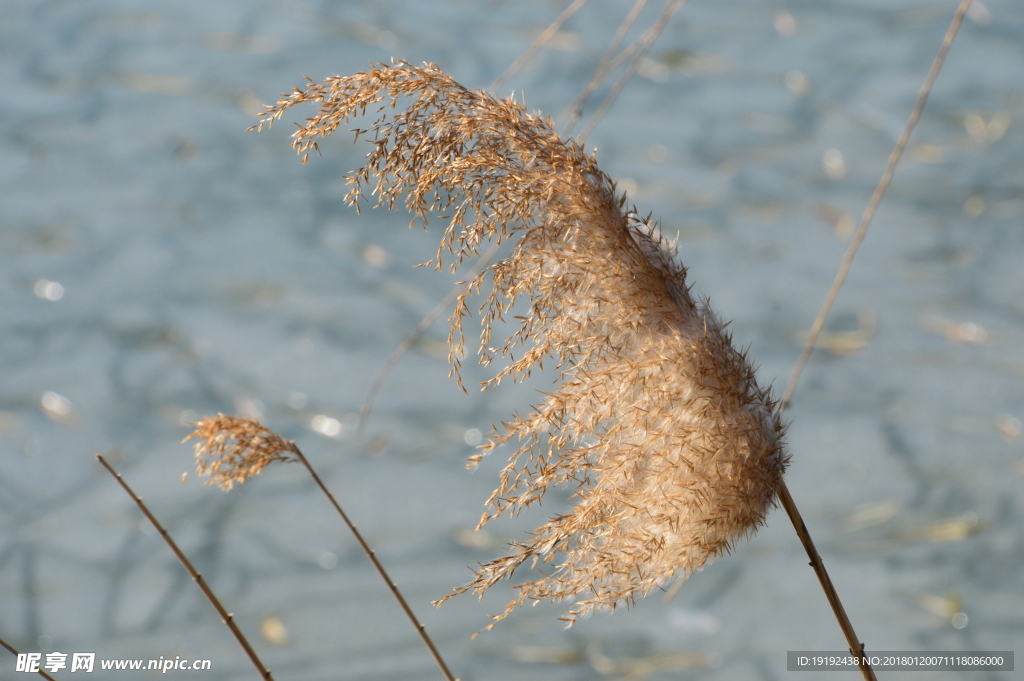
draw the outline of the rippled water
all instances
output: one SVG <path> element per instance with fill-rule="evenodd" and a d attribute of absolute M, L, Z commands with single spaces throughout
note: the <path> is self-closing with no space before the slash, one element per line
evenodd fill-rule
<path fill-rule="evenodd" d="M 236 617 L 278 679 L 440 678 L 436 668 L 356 544 L 298 466 L 273 469 L 243 490 L 224 493 L 180 476 L 192 466 L 184 422 L 215 412 L 253 414 L 304 448 L 384 561 L 461 679 L 592 678 L 600 674 L 703 679 L 782 679 L 786 650 L 839 650 L 845 645 L 787 517 L 775 511 L 764 529 L 681 586 L 669 604 L 658 594 L 630 609 L 561 630 L 558 605 L 523 610 L 472 642 L 508 592 L 430 607 L 477 563 L 566 503 L 567 494 L 523 518 L 470 533 L 496 478 L 497 459 L 468 474 L 462 464 L 488 426 L 529 405 L 546 381 L 465 397 L 448 379 L 443 321 L 421 338 L 384 385 L 363 445 L 353 440 L 357 411 L 387 357 L 451 287 L 452 277 L 411 266 L 433 255 L 437 235 L 406 229 L 407 215 L 377 211 L 358 216 L 343 205 L 344 180 L 364 152 L 343 133 L 303 167 L 288 147 L 288 124 L 261 135 L 244 131 L 259 108 L 303 79 L 356 72 L 374 60 L 434 61 L 468 87 L 487 87 L 567 3 L 446 1 L 312 2 L 7 1 L 0 8 L 0 519 L 0 636 L 25 652 L 95 652 L 99 658 L 199 658 L 213 661 L 207 679 L 254 678 L 250 664 L 166 547 L 92 455 L 106 455 L 149 503 Z M 1024 257 L 1024 8 L 1014 0 L 985 0 L 965 23 L 790 409 L 790 484 L 860 636 L 872 650 L 1011 650 L 1024 633 Z M 762 378 L 781 389 L 955 9 L 953 2 L 694 2 L 678 13 L 588 143 L 641 210 L 660 217 L 696 283 L 760 365 Z M 631 4 L 594 0 L 509 84 L 535 108 L 557 116 L 581 89 Z M 662 4 L 650 4 L 632 34 L 653 23 Z M 486 379 L 487 371 L 469 366 L 466 383 Z"/>

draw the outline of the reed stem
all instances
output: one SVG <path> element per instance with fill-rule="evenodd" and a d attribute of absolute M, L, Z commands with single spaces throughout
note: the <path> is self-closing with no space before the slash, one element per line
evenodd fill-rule
<path fill-rule="evenodd" d="M 159 533 L 174 553 L 191 577 L 197 584 L 246 653 L 264 681 L 274 681 L 271 673 L 264 665 L 235 622 L 232 614 L 228 613 L 201 575 L 194 567 L 169 534 L 147 507 L 141 498 L 137 496 L 128 484 L 102 456 L 97 453 L 96 458 L 117 481 Z"/>
<path fill-rule="evenodd" d="M 1 638 L 0 639 L 0 646 L 4 647 L 9 651 L 16 656 L 20 654 L 17 650 Z M 37 670 L 38 675 L 39 674 L 50 681 L 55 681 L 55 679 L 41 668 Z"/>
<path fill-rule="evenodd" d="M 662 14 L 652 27 L 636 41 L 637 50 L 627 70 L 614 85 L 598 109 L 588 122 L 581 133 L 580 138 L 585 140 L 593 130 L 606 112 L 616 100 L 625 85 L 637 71 L 649 51 L 674 14 L 687 4 L 688 0 L 668 0 Z"/>
<path fill-rule="evenodd" d="M 315 470 L 301 451 L 294 443 L 290 443 L 292 451 L 306 468 L 316 483 L 326 496 L 344 522 L 391 591 L 431 654 L 447 681 L 458 681 L 453 675 L 423 625 L 417 618 L 403 596 L 400 591 L 361 534 L 321 479 Z"/>
<path fill-rule="evenodd" d="M 858 229 L 845 253 L 839 270 L 813 325 L 806 344 L 793 370 L 778 407 L 780 416 L 790 402 L 802 372 L 814 349 L 826 319 L 851 267 L 853 259 L 865 237 L 876 210 L 889 185 L 911 135 L 920 117 L 932 88 L 972 0 L 961 0 L 926 79 L 919 92 L 915 106 L 889 159 L 886 169 L 867 206 Z M 864 658 L 864 646 L 857 636 L 784 480 L 779 485 L 779 499 L 793 524 L 849 645 L 850 652 L 858 658 L 861 671 L 866 680 L 875 681 L 875 674 Z"/>
<path fill-rule="evenodd" d="M 846 638 L 851 654 L 858 657 L 858 665 L 866 681 L 878 681 L 873 670 L 864 655 L 864 644 L 859 641 L 840 599 L 819 555 L 803 520 L 783 479 L 779 487 L 779 499 L 791 520 L 810 560 L 810 564 L 814 570 L 844 634 Z"/>
<path fill-rule="evenodd" d="M 502 74 L 492 83 L 489 89 L 493 90 L 499 87 L 510 78 L 520 71 L 536 54 L 539 50 L 557 34 L 566 21 L 585 5 L 590 0 L 574 0 L 537 38 L 527 51 L 522 55 Z"/>
<path fill-rule="evenodd" d="M 604 79 L 605 75 L 612 67 L 611 63 L 624 37 L 647 2 L 647 0 L 636 0 L 633 7 L 618 29 L 612 41 L 584 89 L 567 109 L 563 112 L 562 117 L 567 119 L 565 130 L 570 131 L 578 121 L 582 114 L 582 110 L 590 96 L 597 88 Z"/>
<path fill-rule="evenodd" d="M 921 88 L 915 106 L 889 159 L 886 169 L 865 210 L 858 228 L 843 258 L 840 268 L 812 327 L 805 346 L 793 370 L 779 405 L 780 412 L 788 406 L 801 374 L 817 343 L 820 333 L 839 291 L 844 283 L 855 256 L 865 237 L 876 210 L 889 185 L 911 135 L 920 117 L 934 83 L 941 69 L 948 51 L 972 0 L 961 0 L 952 22 L 945 35 L 941 47 Z"/>

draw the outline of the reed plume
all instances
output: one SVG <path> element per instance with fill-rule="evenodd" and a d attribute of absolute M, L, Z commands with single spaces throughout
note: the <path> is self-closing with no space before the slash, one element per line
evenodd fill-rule
<path fill-rule="evenodd" d="M 479 274 L 457 300 L 450 331 L 452 371 L 457 377 L 464 352 L 463 328 L 471 294 L 482 292 L 480 360 L 484 365 L 500 357 L 506 362 L 483 387 L 524 378 L 547 360 L 557 369 L 556 386 L 525 416 L 516 416 L 494 432 L 470 465 L 505 442 L 517 443 L 479 524 L 527 509 L 555 485 L 575 488 L 571 510 L 548 520 L 502 557 L 480 566 L 473 580 L 439 601 L 469 590 L 479 595 L 526 563 L 542 566 L 542 577 L 516 584 L 518 594 L 494 620 L 498 621 L 524 602 L 545 599 L 573 601 L 565 620 L 630 603 L 673 578 L 686 577 L 763 523 L 779 488 L 787 459 L 772 391 L 757 384 L 754 369 L 704 299 L 692 295 L 674 250 L 651 221 L 628 209 L 626 198 L 577 141 L 560 139 L 550 120 L 529 113 L 512 98 L 501 100 L 460 85 L 431 64 L 415 67 L 404 62 L 297 88 L 266 110 L 260 129 L 300 103 L 316 103 L 319 111 L 299 125 L 292 142 L 303 159 L 342 124 L 369 111 L 376 117 L 369 129 L 372 146 L 364 166 L 349 175 L 348 203 L 358 208 L 369 192 L 378 206 L 393 208 L 403 202 L 415 219 L 441 218 L 447 222 L 434 263 L 439 268 L 450 255 L 454 272 L 486 243 L 511 243 L 511 254 Z M 510 315 L 515 332 L 492 348 L 492 328 Z"/>
<path fill-rule="evenodd" d="M 256 420 L 219 414 L 215 417 L 206 417 L 195 423 L 196 430 L 182 441 L 197 438 L 194 448 L 197 466 L 197 474 L 201 477 L 208 477 L 207 484 L 215 484 L 225 491 L 232 489 L 235 484 L 243 484 L 250 478 L 260 474 L 265 467 L 276 462 L 300 462 L 295 444 L 268 429 Z"/>
<path fill-rule="evenodd" d="M 303 465 L 337 512 L 392 593 L 422 640 L 447 681 L 457 681 L 424 627 L 420 622 L 374 552 L 298 446 L 272 431 L 256 420 L 219 414 L 215 417 L 207 417 L 194 424 L 197 429 L 183 440 L 198 439 L 194 446 L 199 476 L 210 477 L 206 484 L 217 484 L 224 490 L 230 490 L 234 484 L 243 484 L 250 478 L 261 473 L 266 466 L 278 462 L 297 462 Z M 187 569 L 194 572 L 182 554 L 172 545 Z M 216 600 L 209 591 L 210 600 Z M 141 508 L 148 514 L 137 498 Z"/>

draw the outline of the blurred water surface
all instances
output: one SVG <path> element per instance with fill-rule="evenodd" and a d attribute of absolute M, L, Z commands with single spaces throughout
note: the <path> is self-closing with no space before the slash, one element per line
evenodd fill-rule
<path fill-rule="evenodd" d="M 530 405 L 547 379 L 466 397 L 448 379 L 443 321 L 422 337 L 385 384 L 362 445 L 353 440 L 357 411 L 388 355 L 450 289 L 452 277 L 413 266 L 434 254 L 437 234 L 407 229 L 407 215 L 373 210 L 360 217 L 343 205 L 344 177 L 366 151 L 341 133 L 303 167 L 288 146 L 289 123 L 260 134 L 245 131 L 263 105 L 302 81 L 362 70 L 370 60 L 434 61 L 467 87 L 487 87 L 567 4 L 534 0 L 226 1 L 6 0 L 0 14 L 0 636 L 26 652 L 95 652 L 99 658 L 210 658 L 209 680 L 254 678 L 249 663 L 177 562 L 92 455 L 108 455 L 191 556 L 279 679 L 437 679 L 440 675 L 372 567 L 300 469 L 284 466 L 229 494 L 180 477 L 192 466 L 185 422 L 217 412 L 252 414 L 302 446 L 374 546 L 462 680 L 622 678 L 783 679 L 786 650 L 841 650 L 843 640 L 787 518 L 775 511 L 766 528 L 681 586 L 669 603 L 657 593 L 632 609 L 561 629 L 558 604 L 523 610 L 472 642 L 509 592 L 429 606 L 513 538 L 566 504 L 568 492 L 525 517 L 472 532 L 502 462 L 496 457 L 471 474 L 462 465 L 489 426 Z M 975 1 L 792 405 L 790 484 L 861 638 L 875 650 L 1008 650 L 1024 638 L 1024 169 L 1024 7 L 1013 0 Z M 696 283 L 759 364 L 761 378 L 781 389 L 955 9 L 954 1 L 695 2 L 676 15 L 620 98 L 587 141 L 640 210 L 659 216 Z M 524 94 L 530 107 L 558 116 L 580 91 L 631 4 L 592 0 L 499 95 Z M 650 3 L 629 36 L 653 23 L 663 5 Z M 467 362 L 467 385 L 490 375 Z"/>

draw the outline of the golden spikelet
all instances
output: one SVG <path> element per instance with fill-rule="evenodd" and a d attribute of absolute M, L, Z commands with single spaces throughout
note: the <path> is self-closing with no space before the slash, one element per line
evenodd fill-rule
<path fill-rule="evenodd" d="M 295 444 L 284 439 L 255 420 L 219 414 L 215 417 L 206 417 L 195 423 L 196 430 L 182 441 L 198 438 L 194 446 L 198 476 L 211 478 L 205 483 L 219 485 L 222 490 L 229 490 L 236 484 L 243 484 L 250 478 L 261 473 L 267 465 L 277 462 L 292 462 L 299 461 Z"/>
<path fill-rule="evenodd" d="M 434 66 L 401 63 L 296 89 L 263 114 L 270 124 L 292 106 L 315 101 L 319 111 L 297 127 L 293 144 L 304 157 L 341 124 L 369 111 L 377 116 L 369 130 L 373 147 L 364 166 L 348 176 L 352 188 L 345 199 L 357 208 L 368 187 L 378 204 L 393 208 L 402 200 L 415 218 L 442 217 L 448 221 L 435 262 L 450 253 L 453 272 L 486 241 L 512 241 L 512 254 L 493 266 L 482 312 L 481 363 L 502 355 L 508 362 L 485 386 L 526 376 L 547 357 L 556 361 L 559 383 L 529 415 L 514 418 L 483 447 L 484 454 L 510 439 L 519 445 L 502 473 L 480 525 L 505 512 L 516 513 L 538 501 L 552 485 L 575 487 L 572 509 L 549 520 L 505 556 L 479 567 L 474 580 L 448 596 L 469 591 L 479 594 L 526 563 L 550 565 L 541 578 L 516 585 L 519 594 L 495 620 L 527 601 L 546 599 L 574 601 L 566 620 L 631 602 L 674 577 L 686 576 L 764 522 L 786 466 L 782 426 L 770 390 L 757 386 L 753 369 L 705 302 L 692 296 L 673 249 L 649 221 L 626 209 L 625 197 L 576 141 L 560 139 L 549 120 L 529 114 L 520 104 L 465 89 Z M 486 270 L 459 299 L 450 321 L 453 373 L 458 374 L 468 295 L 485 285 Z M 490 347 L 492 323 L 503 320 L 517 301 L 525 301 L 516 332 L 498 350 Z"/>

